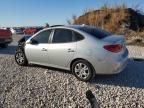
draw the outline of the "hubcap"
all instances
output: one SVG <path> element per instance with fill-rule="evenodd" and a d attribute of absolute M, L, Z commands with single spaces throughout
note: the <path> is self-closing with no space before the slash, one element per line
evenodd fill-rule
<path fill-rule="evenodd" d="M 22 64 L 24 61 L 24 56 L 22 52 L 20 52 L 16 54 L 16 59 L 19 64 Z"/>
<path fill-rule="evenodd" d="M 88 66 L 82 63 L 77 63 L 79 64 L 76 64 L 75 68 L 74 71 L 75 69 L 75 73 L 79 78 L 83 79 L 86 79 L 89 75 L 89 70 Z"/>

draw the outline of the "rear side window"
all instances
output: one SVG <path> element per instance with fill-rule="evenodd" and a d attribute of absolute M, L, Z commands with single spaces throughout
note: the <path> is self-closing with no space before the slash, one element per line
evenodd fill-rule
<path fill-rule="evenodd" d="M 35 40 L 39 43 L 48 43 L 49 38 L 51 33 L 51 30 L 46 30 L 48 31 L 43 31 L 38 34 L 34 37 L 33 36 L 33 40 Z"/>
<path fill-rule="evenodd" d="M 72 32 L 74 33 L 74 41 L 79 41 L 84 39 L 84 37 L 80 34 L 76 32 Z"/>
<path fill-rule="evenodd" d="M 93 27 L 79 27 L 81 28 L 77 28 L 79 29 L 97 38 L 101 39 L 106 37 L 110 35 L 111 34 L 103 30 Z"/>
<path fill-rule="evenodd" d="M 73 34 L 71 30 L 65 29 L 56 29 L 54 33 L 52 43 L 63 43 L 72 42 Z"/>

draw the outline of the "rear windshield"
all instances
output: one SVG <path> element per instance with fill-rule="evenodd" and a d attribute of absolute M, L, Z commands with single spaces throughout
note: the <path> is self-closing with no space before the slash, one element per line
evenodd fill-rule
<path fill-rule="evenodd" d="M 101 39 L 106 37 L 110 35 L 111 35 L 111 34 L 103 30 L 93 27 L 79 27 L 78 29 L 83 31 L 99 39 Z"/>

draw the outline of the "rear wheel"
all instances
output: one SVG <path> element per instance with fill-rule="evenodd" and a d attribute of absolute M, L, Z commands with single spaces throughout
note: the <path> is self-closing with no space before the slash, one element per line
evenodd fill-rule
<path fill-rule="evenodd" d="M 86 81 L 85 82 L 89 81 L 93 78 L 94 74 L 94 71 L 90 63 L 85 60 L 77 60 L 79 61 L 75 61 L 72 65 L 72 72 L 75 76 L 76 78 L 82 81 Z"/>
<path fill-rule="evenodd" d="M 28 65 L 28 62 L 24 53 L 22 50 L 18 50 L 17 52 L 16 50 L 15 56 L 15 60 L 17 64 L 21 66 L 25 66 Z"/>

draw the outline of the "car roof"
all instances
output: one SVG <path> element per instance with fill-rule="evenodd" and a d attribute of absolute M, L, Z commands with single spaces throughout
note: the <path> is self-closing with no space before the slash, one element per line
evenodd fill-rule
<path fill-rule="evenodd" d="M 50 28 L 58 28 L 63 27 L 61 28 L 65 27 L 72 28 L 77 28 L 86 26 L 88 25 L 52 25 L 54 26 L 50 26 Z"/>
<path fill-rule="evenodd" d="M 55 25 L 48 27 L 51 28 L 67 28 L 72 29 L 70 28 L 79 30 L 81 28 L 92 28 L 90 29 L 94 28 L 98 30 L 102 30 L 100 28 L 96 27 L 83 24 L 81 25 Z"/>

